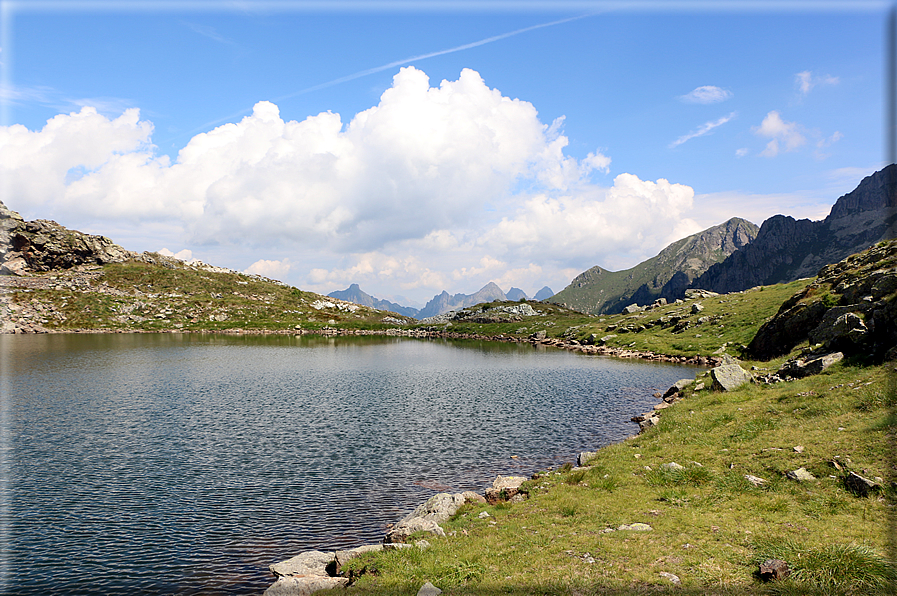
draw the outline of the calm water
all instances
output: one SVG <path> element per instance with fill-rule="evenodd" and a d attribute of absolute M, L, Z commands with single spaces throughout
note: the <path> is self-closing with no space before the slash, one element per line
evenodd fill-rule
<path fill-rule="evenodd" d="M 0 546 L 0 588 L 7 594 L 260 594 L 273 580 L 266 566 L 307 549 L 333 549 L 380 541 L 385 528 L 437 491 L 483 490 L 497 474 L 523 473 L 573 460 L 578 452 L 619 440 L 638 429 L 628 418 L 657 402 L 650 394 L 696 372 L 693 368 L 610 359 L 517 345 L 368 338 L 342 339 L 176 335 L 0 336 L 2 375 L 0 414 Z"/>

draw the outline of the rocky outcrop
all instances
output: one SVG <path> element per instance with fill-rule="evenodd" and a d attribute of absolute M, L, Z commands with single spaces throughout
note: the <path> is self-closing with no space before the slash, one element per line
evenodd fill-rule
<path fill-rule="evenodd" d="M 127 260 L 136 254 L 120 247 L 104 236 L 91 235 L 68 229 L 52 221 L 46 220 L 25 221 L 20 215 L 0 202 L 0 275 L 27 275 L 31 273 L 65 269 L 87 264 L 103 264 Z"/>
<path fill-rule="evenodd" d="M 897 241 L 884 241 L 862 252 L 819 270 L 817 280 L 784 302 L 775 316 L 762 325 L 747 348 L 754 357 L 765 360 L 785 354 L 804 341 L 808 342 L 808 356 L 817 356 L 825 353 L 842 352 L 846 355 L 862 354 L 881 359 L 897 346 Z"/>
<path fill-rule="evenodd" d="M 755 239 L 718 264 L 711 267 L 693 283 L 692 287 L 704 288 L 724 293 L 744 290 L 756 286 L 787 282 L 814 275 L 823 266 L 840 261 L 850 255 L 866 249 L 877 242 L 897 237 L 897 165 L 890 166 L 863 179 L 855 190 L 839 198 L 823 221 L 797 220 L 789 216 L 776 215 L 763 222 Z"/>
<path fill-rule="evenodd" d="M 670 244 L 656 256 L 628 270 L 612 272 L 596 266 L 579 275 L 563 290 L 548 300 L 584 312 L 593 314 L 617 313 L 630 304 L 649 305 L 659 297 L 671 301 L 682 297 L 693 281 L 712 265 L 722 261 L 731 254 L 749 243 L 756 236 L 758 228 L 755 224 L 739 218 L 732 218 L 724 223 Z"/>

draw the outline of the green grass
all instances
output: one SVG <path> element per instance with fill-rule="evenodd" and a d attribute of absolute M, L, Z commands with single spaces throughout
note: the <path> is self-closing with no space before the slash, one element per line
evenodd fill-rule
<path fill-rule="evenodd" d="M 897 424 L 889 417 L 888 380 L 894 366 L 861 367 L 842 362 L 820 375 L 791 383 L 748 387 L 726 395 L 699 390 L 663 412 L 661 424 L 643 434 L 602 449 L 592 468 L 572 470 L 568 465 L 528 481 L 530 499 L 506 507 L 467 506 L 444 526 L 447 538 L 427 538 L 432 547 L 372 556 L 379 574 L 362 575 L 346 594 L 413 594 L 428 580 L 449 594 L 627 594 L 631 593 L 808 594 L 886 593 L 895 568 L 887 559 L 890 493 L 861 499 L 847 491 L 833 461 L 868 478 L 890 478 L 890 442 L 897 431 Z M 795 572 L 785 581 L 766 585 L 756 577 L 757 564 L 766 558 L 783 558 Z M 804 466 L 816 476 L 816 482 L 800 483 L 786 479 L 785 472 Z M 609 531 L 634 521 L 650 524 L 651 532 Z M 824 413 L 808 419 L 800 412 L 825 401 Z M 660 576 L 661 570 L 678 575 L 683 583 L 677 588 Z M 746 473 L 769 481 L 758 488 L 745 479 Z M 681 470 L 662 466 L 672 461 L 684 466 Z M 491 517 L 479 520 L 480 511 L 488 511 Z"/>

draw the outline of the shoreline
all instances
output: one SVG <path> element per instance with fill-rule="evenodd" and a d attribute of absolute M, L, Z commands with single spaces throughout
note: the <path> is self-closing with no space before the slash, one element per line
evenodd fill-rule
<path fill-rule="evenodd" d="M 294 336 L 315 335 L 326 337 L 372 336 L 403 337 L 419 339 L 445 339 L 490 341 L 510 343 L 528 343 L 534 346 L 552 347 L 592 355 L 608 356 L 627 359 L 636 359 L 711 367 L 718 366 L 723 362 L 723 358 L 715 356 L 679 356 L 655 353 L 650 351 L 584 344 L 575 340 L 567 341 L 556 338 L 524 338 L 502 335 L 488 335 L 442 331 L 441 330 L 392 328 L 386 329 L 358 329 L 326 328 L 313 330 L 305 329 L 240 329 L 212 330 L 168 329 L 151 330 L 135 329 L 72 329 L 58 330 L 40 327 L 25 331 L 18 328 L 14 331 L 3 331 L 0 335 L 84 334 L 209 334 L 232 335 L 290 335 Z"/>

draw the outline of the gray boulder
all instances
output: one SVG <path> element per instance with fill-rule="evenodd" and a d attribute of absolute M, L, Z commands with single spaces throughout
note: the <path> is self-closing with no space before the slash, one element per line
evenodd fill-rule
<path fill-rule="evenodd" d="M 334 553 L 326 553 L 319 551 L 313 550 L 311 551 L 306 551 L 289 559 L 269 566 L 270 571 L 279 577 L 288 576 L 328 576 L 327 567 L 336 560 Z"/>
<path fill-rule="evenodd" d="M 731 391 L 745 384 L 753 381 L 752 375 L 737 364 L 724 364 L 724 365 L 711 369 L 710 374 L 712 381 L 712 388 L 717 391 Z"/>
<path fill-rule="evenodd" d="M 417 596 L 437 596 L 443 592 L 428 581 L 421 587 L 417 593 Z"/>
<path fill-rule="evenodd" d="M 424 503 L 419 506 L 411 513 L 403 519 L 400 523 L 408 521 L 414 518 L 419 518 L 432 521 L 439 523 L 446 521 L 451 518 L 466 501 L 466 499 L 463 494 L 440 493 L 433 496 Z"/>
<path fill-rule="evenodd" d="M 597 459 L 598 453 L 597 451 L 595 452 L 582 452 L 578 455 L 577 462 L 577 466 L 581 467 L 590 465 L 590 462 Z"/>
<path fill-rule="evenodd" d="M 423 532 L 439 536 L 445 536 L 444 530 L 439 526 L 437 522 L 430 519 L 416 518 L 412 518 L 398 523 L 388 532 L 384 538 L 384 543 L 399 543 L 404 542 L 412 535 L 418 532 Z"/>
<path fill-rule="evenodd" d="M 645 308 L 636 304 L 631 304 L 625 307 L 624 307 L 622 312 L 626 314 L 632 314 L 638 312 L 644 311 Z"/>

